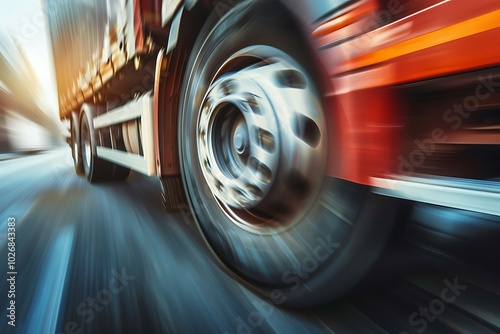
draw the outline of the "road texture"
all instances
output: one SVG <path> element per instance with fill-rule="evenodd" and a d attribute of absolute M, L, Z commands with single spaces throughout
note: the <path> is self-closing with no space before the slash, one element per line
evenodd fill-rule
<path fill-rule="evenodd" d="M 0 267 L 2 271 L 0 333 L 303 333 L 500 333 L 500 282 L 498 274 L 471 267 L 459 261 L 430 253 L 401 237 L 393 242 L 374 272 L 354 293 L 335 303 L 312 310 L 284 310 L 255 295 L 229 273 L 212 255 L 186 213 L 167 214 L 162 210 L 159 180 L 132 173 L 126 182 L 91 185 L 82 177 L 74 174 L 69 148 L 64 147 L 30 156 L 0 161 Z M 8 266 L 8 228 L 15 224 L 15 259 L 12 271 Z M 11 301 L 15 302 L 15 322 L 11 316 Z"/>

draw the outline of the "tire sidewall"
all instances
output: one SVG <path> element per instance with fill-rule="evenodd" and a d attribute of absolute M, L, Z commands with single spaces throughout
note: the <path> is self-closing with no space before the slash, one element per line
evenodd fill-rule
<path fill-rule="evenodd" d="M 95 155 L 94 149 L 95 145 L 94 144 L 94 139 L 92 135 L 93 131 L 91 127 L 91 121 L 89 121 L 89 116 L 87 112 L 83 111 L 81 116 L 80 123 L 81 124 L 80 129 L 80 146 L 82 166 L 86 176 L 88 180 L 92 180 L 93 178 L 92 176 L 94 168 L 94 153 Z M 86 153 L 84 152 L 85 148 L 84 140 L 87 135 L 89 139 L 89 143 L 91 151 L 90 157 L 90 161 L 87 161 Z"/>
<path fill-rule="evenodd" d="M 71 148 L 74 165 L 76 173 L 79 175 L 85 174 L 84 173 L 82 162 L 81 148 L 80 135 L 80 122 L 77 113 L 73 112 L 71 116 L 72 116 L 71 121 Z M 75 143 L 77 147 L 75 151 Z"/>

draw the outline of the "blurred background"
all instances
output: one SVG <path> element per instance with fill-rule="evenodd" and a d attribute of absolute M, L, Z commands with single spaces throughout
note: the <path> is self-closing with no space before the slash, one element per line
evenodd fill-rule
<path fill-rule="evenodd" d="M 44 13 L 39 0 L 28 0 L 20 2 L 14 2 L 2 1 L 2 11 L 0 11 L 0 152 L 4 157 L 9 154 L 35 152 L 46 148 L 63 144 L 65 134 L 69 135 L 58 118 L 57 94 L 52 59 L 47 32 Z"/>

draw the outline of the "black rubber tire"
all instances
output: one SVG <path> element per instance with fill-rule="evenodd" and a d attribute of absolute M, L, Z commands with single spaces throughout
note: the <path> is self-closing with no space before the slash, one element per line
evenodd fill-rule
<path fill-rule="evenodd" d="M 98 157 L 96 151 L 99 141 L 99 135 L 93 126 L 93 119 L 97 114 L 97 110 L 93 105 L 83 104 L 80 119 L 80 145 L 82 154 L 82 163 L 84 172 L 88 181 L 92 183 L 114 180 L 122 180 L 127 178 L 130 172 L 128 168 L 121 167 Z M 90 161 L 89 161 L 84 151 L 86 147 L 85 141 L 88 137 L 90 144 Z"/>
<path fill-rule="evenodd" d="M 80 141 L 80 130 L 78 114 L 72 111 L 71 118 L 71 148 L 75 171 L 77 175 L 85 175 L 84 171 L 82 161 Z"/>
<path fill-rule="evenodd" d="M 176 212 L 187 208 L 187 202 L 184 191 L 182 185 L 182 181 L 180 175 L 175 175 L 173 176 L 164 176 L 160 177 L 160 180 L 162 188 L 162 203 L 164 208 L 166 212 Z"/>
<path fill-rule="evenodd" d="M 279 6 L 267 1 L 241 2 L 220 19 L 209 18 L 191 53 L 184 79 L 180 105 L 179 134 L 181 168 L 184 186 L 193 216 L 210 246 L 223 262 L 247 281 L 252 289 L 275 304 L 298 308 L 311 307 L 325 303 L 347 292 L 370 268 L 382 250 L 391 230 L 396 212 L 393 202 L 370 192 L 368 187 L 325 176 L 322 188 L 313 206 L 302 220 L 283 231 L 274 234 L 262 235 L 246 229 L 232 222 L 220 208 L 204 179 L 198 161 L 196 127 L 201 100 L 219 67 L 230 56 L 237 51 L 252 45 L 267 45 L 277 48 L 291 56 L 306 69 L 312 71 L 311 58 L 307 55 L 307 43 L 300 43 L 300 33 L 295 28 L 289 17 L 282 12 Z M 312 77 L 317 77 L 316 73 L 310 73 Z"/>

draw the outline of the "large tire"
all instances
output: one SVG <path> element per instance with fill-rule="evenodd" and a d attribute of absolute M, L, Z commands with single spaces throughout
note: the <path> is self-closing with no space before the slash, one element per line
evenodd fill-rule
<path fill-rule="evenodd" d="M 122 167 L 102 159 L 97 156 L 96 147 L 99 146 L 99 135 L 93 126 L 93 120 L 97 115 L 97 109 L 94 105 L 83 104 L 80 119 L 80 143 L 83 169 L 87 179 L 91 183 L 115 180 L 122 180 L 127 178 L 130 172 L 131 171 L 127 168 Z M 104 133 L 102 137 L 106 137 L 106 133 Z"/>
<path fill-rule="evenodd" d="M 181 97 L 179 125 L 180 158 L 183 180 L 189 203 L 199 227 L 211 247 L 223 262 L 247 281 L 250 287 L 275 303 L 295 307 L 310 307 L 324 303 L 345 293 L 364 275 L 379 255 L 390 232 L 395 209 L 387 205 L 387 199 L 373 194 L 367 187 L 326 176 L 325 172 L 328 138 L 333 138 L 326 127 L 321 95 L 316 87 L 307 45 L 301 42 L 299 31 L 278 5 L 264 1 L 249 1 L 238 4 L 215 24 L 208 24 L 200 34 L 187 65 Z"/>
<path fill-rule="evenodd" d="M 75 172 L 79 175 L 84 175 L 80 143 L 80 128 L 79 123 L 78 114 L 72 111 L 71 118 L 71 144 L 72 156 L 74 164 Z"/>

